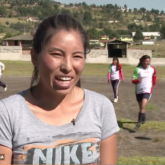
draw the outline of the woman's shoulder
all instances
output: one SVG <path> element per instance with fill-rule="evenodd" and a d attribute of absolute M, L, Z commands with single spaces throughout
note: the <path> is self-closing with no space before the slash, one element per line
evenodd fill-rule
<path fill-rule="evenodd" d="M 22 93 L 22 92 L 18 93 L 17 93 L 9 96 L 0 100 L 1 101 L 6 102 L 4 103 L 8 103 L 12 102 L 12 103 L 17 101 L 23 98 Z"/>
<path fill-rule="evenodd" d="M 89 99 L 91 103 L 92 101 L 97 103 L 100 104 L 108 103 L 111 104 L 111 101 L 104 95 L 94 91 L 86 89 L 84 89 L 85 93 L 85 95 L 88 99 L 89 102 Z"/>
<path fill-rule="evenodd" d="M 5 107 L 6 109 L 10 109 L 10 107 L 16 108 L 16 106 L 18 110 L 20 104 L 22 103 L 24 98 L 23 97 L 22 92 L 19 93 L 15 94 L 14 94 L 0 100 L 0 108 Z"/>
<path fill-rule="evenodd" d="M 87 89 L 84 89 L 85 93 L 85 94 L 89 95 L 93 97 L 97 97 L 104 98 L 107 97 L 102 94 L 98 93 L 98 92 Z"/>

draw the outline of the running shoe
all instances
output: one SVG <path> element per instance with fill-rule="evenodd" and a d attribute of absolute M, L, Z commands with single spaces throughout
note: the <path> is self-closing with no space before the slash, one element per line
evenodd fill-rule
<path fill-rule="evenodd" d="M 117 103 L 118 101 L 118 99 L 116 97 L 114 100 L 114 103 Z"/>
<path fill-rule="evenodd" d="M 140 123 L 137 123 L 135 127 L 135 130 L 138 130 L 140 127 Z"/>
<path fill-rule="evenodd" d="M 7 84 L 6 87 L 5 86 L 4 91 L 7 91 Z"/>

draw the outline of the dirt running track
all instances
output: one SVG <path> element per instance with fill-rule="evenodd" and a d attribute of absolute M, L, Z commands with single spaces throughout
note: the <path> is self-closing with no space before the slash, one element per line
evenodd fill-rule
<path fill-rule="evenodd" d="M 157 132 L 151 131 L 149 130 L 145 131 L 131 132 L 127 129 L 122 129 L 118 135 L 118 156 L 146 156 L 165 157 L 165 131 Z M 116 113 L 118 120 L 122 118 L 126 119 L 130 119 L 135 121 L 137 120 L 138 108 L 135 98 L 134 91 L 134 85 L 132 85 L 130 79 L 125 79 L 125 83 L 121 83 L 119 89 L 119 102 L 114 105 Z M 154 91 L 151 99 L 149 103 L 157 106 L 159 110 L 147 111 L 147 120 L 154 121 L 165 121 L 165 81 L 163 80 L 157 82 L 157 87 Z M 81 80 L 82 85 L 84 88 L 96 91 L 105 95 L 111 100 L 113 99 L 113 95 L 111 87 L 107 82 L 106 77 L 83 77 Z M 7 97 L 12 94 L 14 94 L 20 91 L 28 88 L 30 84 L 30 77 L 6 77 L 1 78 L 8 86 L 8 90 L 5 92 L 3 92 L 3 88 L 0 88 L 0 99 Z M 135 138 L 136 137 L 143 137 L 142 140 Z M 160 141 L 154 139 L 162 139 Z M 150 140 L 143 140 L 148 139 Z"/>

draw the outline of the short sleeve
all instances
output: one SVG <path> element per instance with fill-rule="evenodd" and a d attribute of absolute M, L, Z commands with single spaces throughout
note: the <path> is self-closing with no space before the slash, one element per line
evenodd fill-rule
<path fill-rule="evenodd" d="M 139 78 L 138 75 L 139 77 L 139 68 L 137 66 L 136 69 L 134 71 L 133 75 L 132 80 L 135 80 Z"/>
<path fill-rule="evenodd" d="M 102 125 L 102 131 L 101 140 L 103 140 L 109 137 L 118 132 L 119 132 L 120 129 L 119 128 L 117 121 L 115 112 L 113 104 L 111 103 L 109 99 L 105 97 L 103 104 L 103 108 L 101 117 Z"/>
<path fill-rule="evenodd" d="M 5 146 L 9 148 L 12 148 L 12 130 L 10 118 L 7 110 L 3 102 L 4 101 L 0 101 L 0 144 Z"/>
<path fill-rule="evenodd" d="M 153 76 L 155 76 L 156 75 L 156 71 L 155 67 L 152 67 L 154 71 L 153 72 Z"/>
<path fill-rule="evenodd" d="M 119 69 L 122 70 L 122 67 L 120 63 L 119 65 Z"/>

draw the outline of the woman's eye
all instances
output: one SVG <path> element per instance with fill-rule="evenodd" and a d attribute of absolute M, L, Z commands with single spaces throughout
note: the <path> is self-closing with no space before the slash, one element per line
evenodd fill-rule
<path fill-rule="evenodd" d="M 72 57 L 76 58 L 83 58 L 83 57 L 79 55 L 76 55 Z"/>
<path fill-rule="evenodd" d="M 57 57 L 61 57 L 62 55 L 59 53 L 52 53 L 50 54 Z"/>

